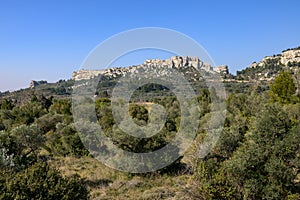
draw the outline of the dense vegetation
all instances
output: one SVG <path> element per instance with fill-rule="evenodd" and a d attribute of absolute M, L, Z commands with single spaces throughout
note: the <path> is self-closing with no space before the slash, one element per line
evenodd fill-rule
<path fill-rule="evenodd" d="M 119 172 L 108 168 L 99 163 L 91 156 L 82 143 L 73 122 L 71 101 L 62 88 L 63 97 L 47 93 L 48 89 L 28 91 L 26 100 L 17 100 L 10 95 L 3 95 L 0 105 L 0 199 L 84 199 L 98 197 L 102 199 L 258 199 L 300 199 L 300 98 L 296 94 L 296 84 L 290 72 L 281 72 L 277 78 L 270 84 L 263 84 L 242 88 L 243 84 L 235 83 L 227 84 L 229 95 L 226 101 L 227 109 L 225 124 L 217 144 L 204 158 L 200 158 L 197 149 L 207 133 L 208 122 L 215 108 L 211 99 L 214 94 L 210 91 L 202 88 L 197 99 L 200 109 L 199 129 L 193 144 L 186 154 L 170 166 L 159 171 L 145 174 L 134 174 Z M 99 97 L 95 103 L 95 107 L 99 123 L 106 133 L 118 147 L 135 152 L 149 152 L 163 147 L 174 137 L 180 124 L 180 105 L 176 98 L 164 86 L 150 85 L 139 89 L 129 108 L 129 112 L 136 124 L 143 126 L 147 124 L 149 120 L 148 112 L 153 104 L 144 102 L 141 94 L 151 92 L 156 95 L 149 95 L 152 103 L 157 103 L 165 107 L 167 111 L 167 120 L 160 133 L 148 139 L 130 137 L 118 129 L 112 115 L 109 94 L 99 90 Z M 61 88 L 69 87 L 69 83 L 61 81 Z M 110 87 L 113 82 L 107 82 L 105 87 Z"/>

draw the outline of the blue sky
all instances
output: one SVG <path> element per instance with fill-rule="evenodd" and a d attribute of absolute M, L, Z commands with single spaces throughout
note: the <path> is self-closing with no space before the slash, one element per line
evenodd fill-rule
<path fill-rule="evenodd" d="M 172 29 L 183 33 L 193 38 L 206 49 L 217 65 L 227 64 L 232 72 L 244 68 L 254 61 L 258 61 L 265 56 L 279 53 L 285 49 L 300 46 L 300 17 L 299 13 L 300 1 L 294 0 L 278 1 L 274 0 L 232 1 L 213 0 L 209 1 L 165 1 L 161 0 L 117 1 L 111 0 L 95 1 L 91 0 L 85 1 L 49 1 L 27 1 L 1 0 L 0 5 L 0 91 L 11 90 L 28 87 L 30 80 L 46 80 L 54 82 L 60 79 L 69 79 L 72 72 L 80 68 L 81 63 L 95 46 L 113 35 L 130 29 L 144 27 L 160 27 Z M 150 56 L 159 56 L 159 54 L 153 54 Z M 162 58 L 167 55 L 161 55 Z"/>

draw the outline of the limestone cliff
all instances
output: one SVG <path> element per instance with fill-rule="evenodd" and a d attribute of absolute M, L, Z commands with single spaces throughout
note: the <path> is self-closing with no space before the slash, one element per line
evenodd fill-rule
<path fill-rule="evenodd" d="M 41 80 L 43 81 L 38 81 L 32 80 L 30 83 L 30 88 L 32 89 L 39 85 L 47 84 L 47 81 Z"/>
<path fill-rule="evenodd" d="M 269 56 L 264 57 L 261 61 L 257 62 L 253 62 L 250 66 L 243 70 L 237 72 L 237 79 L 247 80 L 252 81 L 270 81 L 274 79 L 278 74 L 281 70 L 290 70 L 294 73 L 297 73 L 299 71 L 300 63 L 300 47 L 297 48 L 291 49 L 289 49 L 284 51 L 280 54 Z"/>
<path fill-rule="evenodd" d="M 290 63 L 296 63 L 300 62 L 300 49 L 296 48 L 297 49 L 291 49 L 283 51 L 281 52 L 283 53 L 271 56 L 267 56 L 263 58 L 260 62 L 256 63 L 256 62 L 253 63 L 248 67 L 252 68 L 261 67 L 265 66 L 268 62 L 273 62 L 277 64 L 278 65 L 287 65 Z"/>
<path fill-rule="evenodd" d="M 146 69 L 150 67 L 154 67 L 158 69 L 169 68 L 193 68 L 199 70 L 205 71 L 211 73 L 215 73 L 228 74 L 228 66 L 222 66 L 214 68 L 209 64 L 202 61 L 197 57 L 193 57 L 187 56 L 183 57 L 179 56 L 173 56 L 169 59 L 164 60 L 156 59 L 148 59 L 142 64 L 136 66 L 111 68 L 106 69 L 102 70 L 80 70 L 72 73 L 72 80 L 78 80 L 89 79 L 99 75 L 103 75 L 114 78 L 119 76 L 124 75 L 129 72 L 134 73 L 138 71 L 138 70 L 142 68 Z"/>

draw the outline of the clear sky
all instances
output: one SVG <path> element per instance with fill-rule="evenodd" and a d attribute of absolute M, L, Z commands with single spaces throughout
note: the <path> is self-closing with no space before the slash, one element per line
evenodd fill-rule
<path fill-rule="evenodd" d="M 217 65 L 227 64 L 232 73 L 247 66 L 254 61 L 258 61 L 265 56 L 279 53 L 285 49 L 300 46 L 300 17 L 299 13 L 300 5 L 300 0 L 250 0 L 246 1 L 216 0 L 196 1 L 138 0 L 134 1 L 130 0 L 117 1 L 111 0 L 95 1 L 91 0 L 81 1 L 72 0 L 68 1 L 50 0 L 29 1 L 1 0 L 0 5 L 0 91 L 11 90 L 28 87 L 30 80 L 46 80 L 54 82 L 60 79 L 69 79 L 73 71 L 78 70 L 81 64 L 90 51 L 102 41 L 115 34 L 130 29 L 144 27 L 162 27 L 176 30 L 193 38 L 207 50 Z"/>

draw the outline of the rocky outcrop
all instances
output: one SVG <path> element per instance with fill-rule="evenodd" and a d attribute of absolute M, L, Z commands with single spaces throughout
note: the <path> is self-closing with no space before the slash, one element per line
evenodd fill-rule
<path fill-rule="evenodd" d="M 197 57 L 185 56 L 186 57 L 177 56 L 173 56 L 169 59 L 164 60 L 156 59 L 147 59 L 144 63 L 140 65 L 121 68 L 120 67 L 101 70 L 81 70 L 73 72 L 72 76 L 73 80 L 78 80 L 89 79 L 95 77 L 99 75 L 103 75 L 114 78 L 124 75 L 128 73 L 137 73 L 141 69 L 147 70 L 147 68 L 163 69 L 180 68 L 193 68 L 197 70 L 204 71 L 212 73 L 217 73 L 228 74 L 228 66 L 222 66 L 214 68 L 209 64 L 202 61 Z M 164 72 L 159 72 L 162 73 Z"/>
<path fill-rule="evenodd" d="M 271 63 L 272 63 L 276 65 L 287 65 L 290 63 L 299 63 L 300 61 L 300 49 L 296 48 L 297 49 L 291 49 L 283 51 L 281 52 L 283 53 L 271 56 L 267 56 L 263 58 L 260 62 L 254 62 L 248 67 L 250 68 L 263 67 L 268 64 Z"/>
<path fill-rule="evenodd" d="M 223 66 L 218 66 L 214 68 L 214 72 L 215 70 L 216 72 L 221 74 L 224 75 L 229 74 L 229 70 L 227 65 L 221 65 Z"/>
<path fill-rule="evenodd" d="M 197 57 L 193 57 L 187 56 L 183 57 L 179 56 L 172 56 L 171 59 L 162 60 L 158 59 L 149 60 L 151 59 L 149 59 L 144 62 L 145 65 L 149 65 L 164 66 L 171 68 L 189 67 L 193 67 L 199 70 L 202 69 L 207 71 L 211 71 L 212 69 L 211 65 L 203 62 Z"/>
<path fill-rule="evenodd" d="M 44 80 L 40 81 L 36 81 L 32 80 L 30 83 L 30 88 L 32 89 L 38 86 L 38 85 L 47 84 L 47 81 L 42 81 Z"/>
<path fill-rule="evenodd" d="M 295 72 L 300 68 L 300 47 L 297 47 L 299 48 L 289 49 L 284 51 L 280 54 L 269 56 L 264 57 L 261 61 L 257 62 L 253 62 L 250 66 L 243 70 L 237 72 L 237 79 L 241 80 L 260 81 L 272 81 L 278 74 L 281 70 L 283 70 L 287 69 L 292 71 Z"/>
<path fill-rule="evenodd" d="M 104 73 L 104 70 L 78 70 L 80 71 L 76 71 L 72 73 L 72 78 L 75 80 L 79 80 L 90 79 L 94 77 Z"/>
<path fill-rule="evenodd" d="M 294 50 L 290 50 L 282 52 L 281 57 L 281 63 L 285 64 L 286 66 L 289 62 L 291 63 L 296 62 L 300 62 L 300 50 L 296 50 L 298 49 Z"/>

